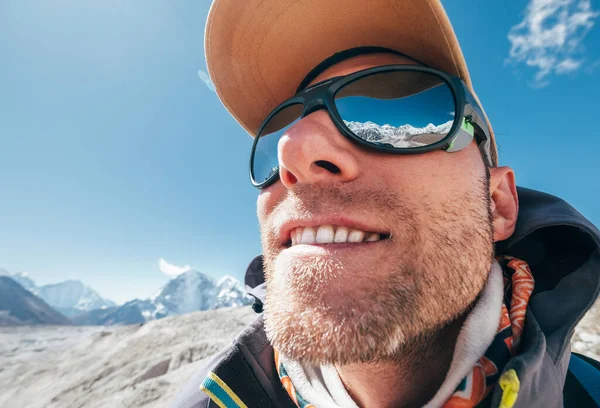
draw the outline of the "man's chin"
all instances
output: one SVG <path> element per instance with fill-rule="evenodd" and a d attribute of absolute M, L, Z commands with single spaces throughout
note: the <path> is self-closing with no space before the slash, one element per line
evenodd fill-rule
<path fill-rule="evenodd" d="M 328 258 L 319 260 L 321 268 L 317 264 L 310 269 L 289 268 L 285 270 L 277 269 L 277 276 L 272 276 L 267 287 L 267 297 L 264 310 L 265 328 L 269 339 L 275 348 L 288 357 L 300 362 L 312 364 L 349 364 L 382 359 L 391 354 L 405 341 L 404 327 L 406 323 L 402 314 L 402 307 L 392 307 L 395 311 L 390 311 L 390 298 L 377 290 L 377 280 L 362 273 L 362 278 L 350 279 L 359 270 L 349 270 Z M 395 296 L 403 290 L 396 285 Z M 405 305 L 413 302 L 407 301 Z"/>
<path fill-rule="evenodd" d="M 296 304 L 297 309 L 283 306 L 280 302 L 268 298 L 265 306 L 264 317 L 266 334 L 273 347 L 287 357 L 299 362 L 312 365 L 335 364 L 342 365 L 372 361 L 391 355 L 404 341 L 404 335 L 398 326 L 392 326 L 381 321 L 377 322 L 370 318 L 373 314 L 358 316 L 358 310 L 347 310 L 340 312 L 336 308 L 311 305 L 305 307 Z"/>

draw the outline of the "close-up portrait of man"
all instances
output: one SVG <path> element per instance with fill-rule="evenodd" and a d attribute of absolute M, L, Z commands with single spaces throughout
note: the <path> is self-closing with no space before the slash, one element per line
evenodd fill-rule
<path fill-rule="evenodd" d="M 595 226 L 561 198 L 533 189 L 517 187 L 514 169 L 499 164 L 499 154 L 492 123 L 475 91 L 463 53 L 440 0 L 347 1 L 214 0 L 206 24 L 205 49 L 208 72 L 221 102 L 234 119 L 254 137 L 250 157 L 250 179 L 258 193 L 256 207 L 263 253 L 252 261 L 245 276 L 258 318 L 188 381 L 173 407 L 344 407 L 570 407 L 598 398 L 583 383 L 600 378 L 591 372 L 575 385 L 578 364 L 595 371 L 596 361 L 571 354 L 570 343 L 574 327 L 594 302 L 600 289 L 600 235 Z"/>

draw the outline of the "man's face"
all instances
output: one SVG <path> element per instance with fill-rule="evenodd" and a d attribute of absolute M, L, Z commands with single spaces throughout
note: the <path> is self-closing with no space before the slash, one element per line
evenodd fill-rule
<path fill-rule="evenodd" d="M 345 364 L 392 358 L 403 346 L 440 328 L 461 315 L 474 301 L 484 285 L 493 259 L 493 231 L 488 174 L 475 143 L 456 153 L 438 151 L 414 155 L 395 155 L 366 150 L 351 142 L 338 131 L 326 111 L 320 110 L 298 121 L 281 139 L 278 146 L 281 180 L 261 191 L 257 202 L 267 286 L 264 316 L 267 335 L 274 347 L 290 358 L 314 364 L 327 363 Z M 288 237 L 297 228 L 312 226 L 316 230 L 323 225 L 332 225 L 334 231 L 340 226 L 389 235 L 387 239 L 372 242 L 288 245 Z M 388 54 L 370 54 L 347 59 L 323 72 L 314 82 L 380 65 L 413 63 L 404 57 Z"/>

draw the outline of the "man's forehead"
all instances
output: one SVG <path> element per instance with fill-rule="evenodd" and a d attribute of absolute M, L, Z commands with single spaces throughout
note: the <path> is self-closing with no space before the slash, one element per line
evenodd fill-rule
<path fill-rule="evenodd" d="M 309 86 L 332 77 L 347 75 L 360 70 L 371 68 L 377 66 L 396 64 L 402 64 L 419 65 L 418 63 L 408 57 L 386 52 L 378 52 L 376 53 L 372 53 L 356 55 L 340 61 L 327 68 L 319 74 L 306 85 Z"/>

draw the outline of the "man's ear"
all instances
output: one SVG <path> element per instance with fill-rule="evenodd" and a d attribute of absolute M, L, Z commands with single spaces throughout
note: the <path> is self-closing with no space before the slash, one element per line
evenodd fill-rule
<path fill-rule="evenodd" d="M 494 237 L 493 238 L 494 242 L 505 240 L 511 236 L 515 229 L 519 207 L 518 197 L 517 195 L 514 171 L 509 167 L 503 166 L 490 168 L 490 186 L 491 208 L 493 216 Z"/>

